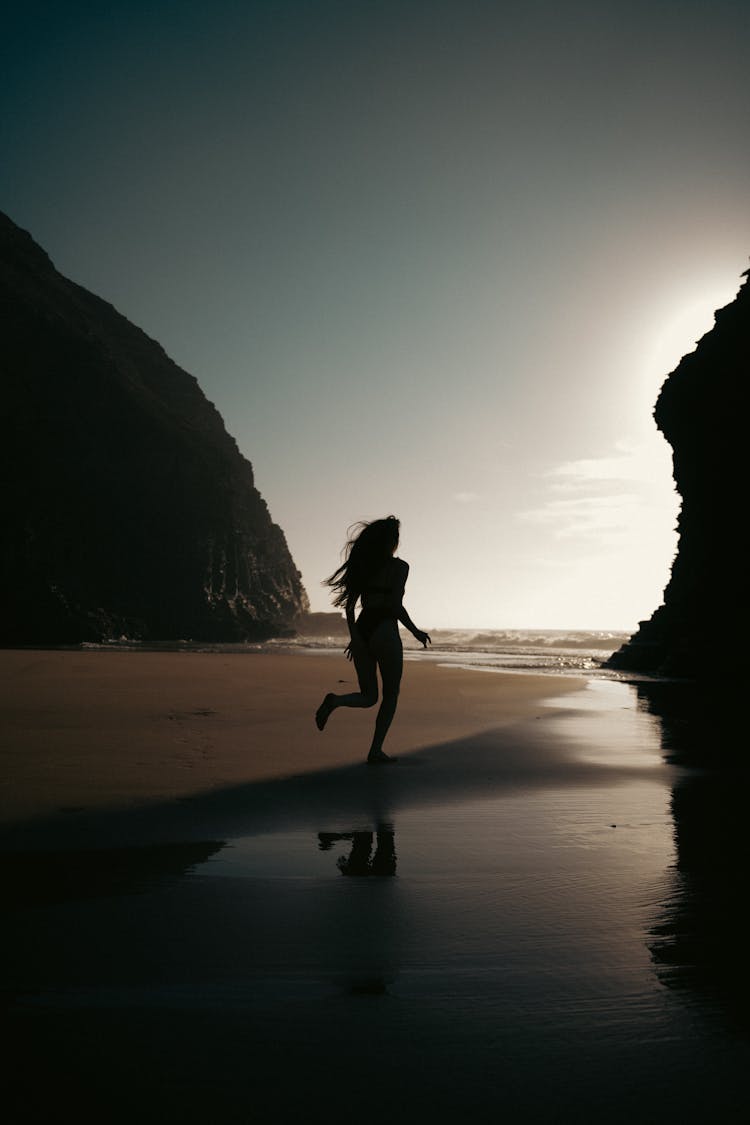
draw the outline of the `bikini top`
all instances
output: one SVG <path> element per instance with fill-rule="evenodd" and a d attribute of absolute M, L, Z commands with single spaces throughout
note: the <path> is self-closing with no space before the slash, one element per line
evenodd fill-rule
<path fill-rule="evenodd" d="M 363 590 L 361 594 L 362 607 L 369 609 L 393 607 L 395 602 L 400 606 L 403 595 L 405 583 L 405 577 L 400 566 L 397 572 L 395 566 L 392 571 L 394 579 L 393 583 L 374 582 Z M 389 563 L 387 569 L 392 569 Z"/>

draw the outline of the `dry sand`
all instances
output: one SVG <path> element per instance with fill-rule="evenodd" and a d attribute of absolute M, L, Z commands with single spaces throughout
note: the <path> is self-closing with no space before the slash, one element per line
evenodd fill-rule
<path fill-rule="evenodd" d="M 0 652 L 0 756 L 4 785 L 0 824 L 87 810 L 175 799 L 222 788 L 340 767 L 364 761 L 376 712 L 339 708 L 322 734 L 314 727 L 314 712 L 326 691 L 356 691 L 353 667 L 342 656 L 263 652 L 246 654 L 97 651 L 5 651 Z M 475 672 L 407 659 L 398 712 L 386 744 L 388 753 L 402 757 L 426 747 L 473 736 L 536 715 L 544 699 L 581 687 L 575 678 Z"/>

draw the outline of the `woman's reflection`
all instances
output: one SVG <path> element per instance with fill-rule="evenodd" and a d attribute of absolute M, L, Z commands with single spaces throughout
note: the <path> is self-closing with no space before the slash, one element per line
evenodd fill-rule
<path fill-rule="evenodd" d="M 379 824 L 374 832 L 367 830 L 355 830 L 348 832 L 318 832 L 319 849 L 325 851 L 330 850 L 335 842 L 342 840 L 350 840 L 352 844 L 349 854 L 337 857 L 337 865 L 342 874 L 349 876 L 394 876 L 396 872 L 395 834 L 392 825 Z M 375 848 L 373 855 L 373 844 Z"/>

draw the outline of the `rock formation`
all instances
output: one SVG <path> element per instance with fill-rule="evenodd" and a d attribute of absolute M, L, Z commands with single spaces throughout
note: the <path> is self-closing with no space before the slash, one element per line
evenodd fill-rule
<path fill-rule="evenodd" d="M 282 533 L 254 485 L 252 469 L 196 381 L 168 358 L 163 349 L 104 301 L 61 276 L 29 235 L 0 213 L 0 290 L 2 399 L 5 410 L 2 445 L 3 545 L 0 560 L 0 643 L 65 643 L 125 636 L 147 639 L 238 640 L 290 632 L 294 619 L 307 610 L 307 598 Z"/>
<path fill-rule="evenodd" d="M 668 377 L 661 390 L 653 413 L 658 426 L 673 448 L 674 479 L 682 501 L 678 523 L 679 543 L 663 602 L 648 621 L 641 622 L 637 633 L 610 659 L 609 667 L 694 678 L 702 681 L 739 676 L 741 648 L 746 650 L 746 581 L 743 528 L 747 473 L 745 398 L 750 350 L 750 283 L 746 280 L 733 302 L 715 313 L 715 325 Z"/>

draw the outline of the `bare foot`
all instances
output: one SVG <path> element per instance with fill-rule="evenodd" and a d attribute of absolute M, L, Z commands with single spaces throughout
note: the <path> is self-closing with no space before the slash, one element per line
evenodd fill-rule
<path fill-rule="evenodd" d="M 369 754 L 367 760 L 367 765 L 384 765 L 394 763 L 398 760 L 397 759 L 386 754 L 381 750 Z"/>
<path fill-rule="evenodd" d="M 323 730 L 331 713 L 334 708 L 334 697 L 332 693 L 328 693 L 316 712 L 315 721 L 317 728 L 321 731 Z"/>

